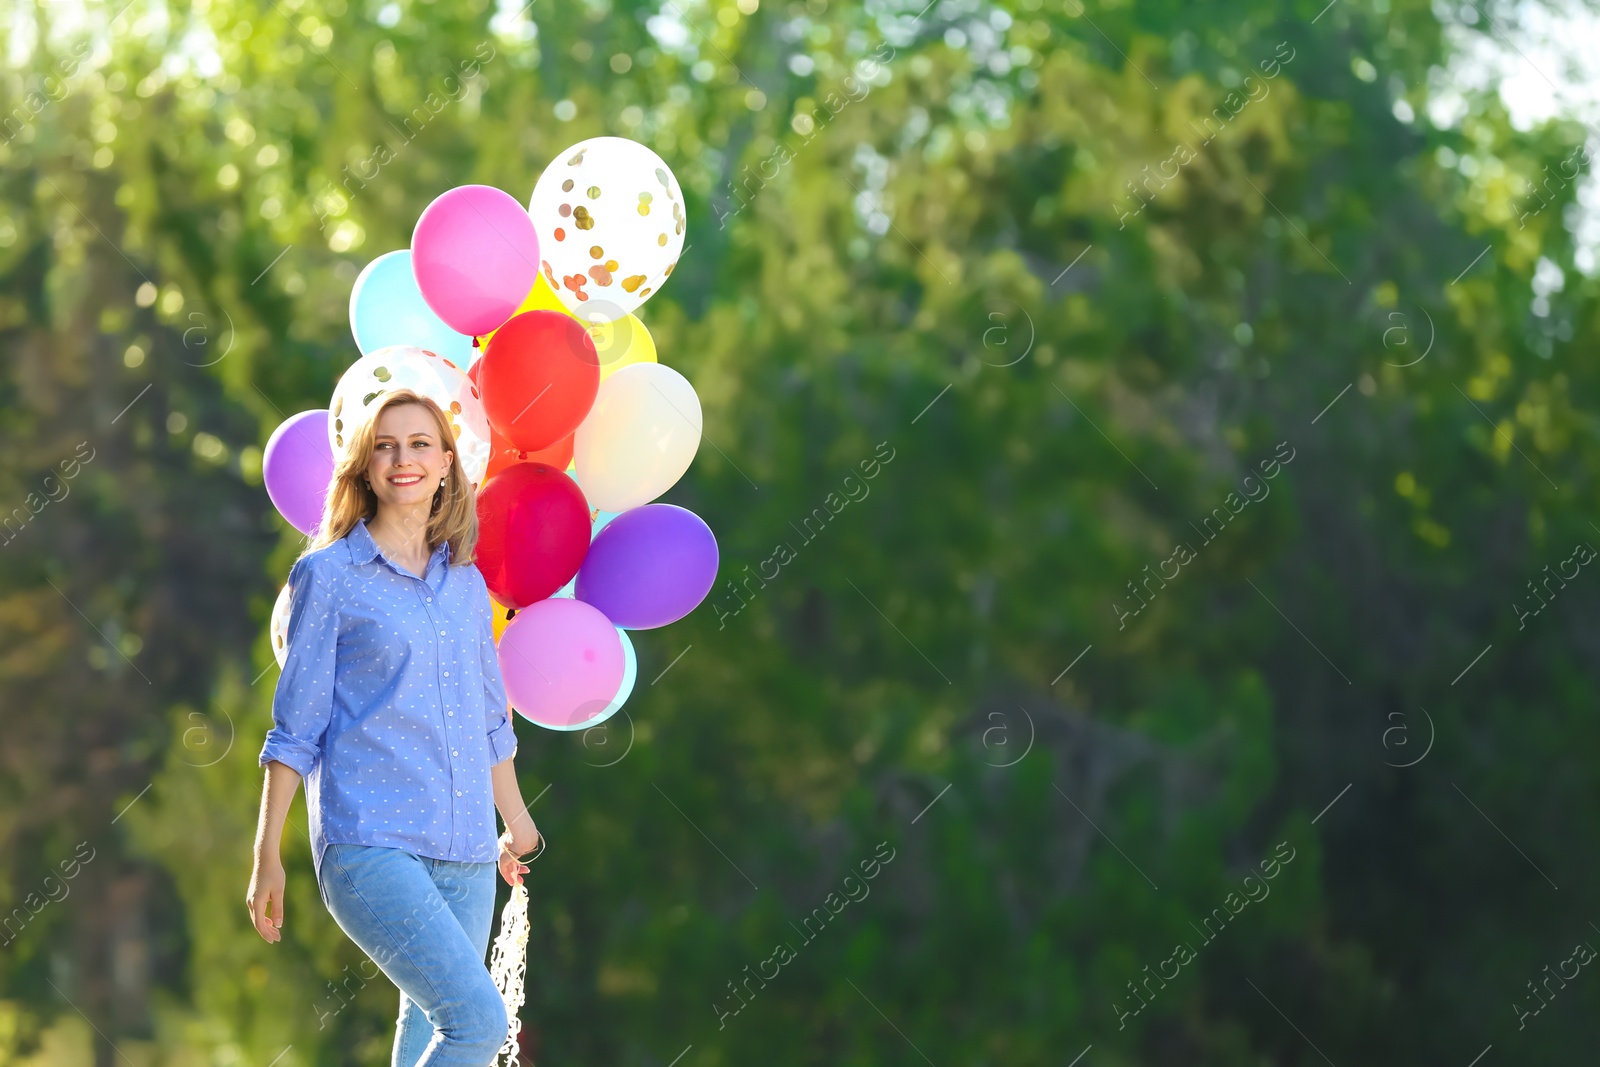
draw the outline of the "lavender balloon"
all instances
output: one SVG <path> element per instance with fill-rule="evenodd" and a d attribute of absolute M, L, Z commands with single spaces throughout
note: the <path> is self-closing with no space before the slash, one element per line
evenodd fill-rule
<path fill-rule="evenodd" d="M 334 463 L 329 442 L 327 409 L 316 409 L 301 412 L 287 419 L 274 430 L 265 448 L 263 463 L 263 477 L 270 498 L 287 522 L 303 533 L 310 534 L 320 522 L 326 493 L 333 474 Z"/>
<path fill-rule="evenodd" d="M 622 512 L 595 536 L 576 579 L 576 598 L 597 607 L 617 628 L 650 630 L 680 620 L 702 602 L 715 582 L 719 558 L 715 537 L 707 524 L 694 513 L 675 505 L 655 503 Z"/>

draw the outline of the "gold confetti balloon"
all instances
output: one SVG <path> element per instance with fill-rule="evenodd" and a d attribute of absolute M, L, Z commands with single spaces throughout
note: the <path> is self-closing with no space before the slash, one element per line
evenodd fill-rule
<path fill-rule="evenodd" d="M 287 653 L 287 634 L 291 603 L 291 590 L 289 585 L 285 583 L 280 590 L 270 617 L 269 631 L 274 655 L 280 669 L 285 664 Z"/>
<path fill-rule="evenodd" d="M 361 421 L 370 418 L 380 397 L 391 390 L 408 388 L 434 401 L 447 415 L 455 441 L 446 445 L 459 453 L 467 479 L 476 489 L 483 481 L 491 453 L 490 429 L 479 391 L 463 368 L 431 351 L 412 346 L 398 345 L 378 349 L 360 358 L 347 369 L 337 385 L 329 409 L 329 439 L 337 463 Z"/>
<path fill-rule="evenodd" d="M 625 317 L 658 291 L 672 273 L 685 242 L 686 221 L 681 188 L 665 162 L 648 147 L 624 137 L 604 136 L 585 140 L 556 155 L 543 172 L 528 205 L 540 242 L 540 274 L 571 314 L 589 324 L 607 323 Z"/>

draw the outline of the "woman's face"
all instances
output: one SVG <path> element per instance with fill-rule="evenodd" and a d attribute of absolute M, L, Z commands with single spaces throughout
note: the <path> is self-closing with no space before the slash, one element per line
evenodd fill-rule
<path fill-rule="evenodd" d="M 438 440 L 436 422 L 422 405 L 404 402 L 386 409 L 378 416 L 374 449 L 366 472 L 367 478 L 381 504 L 405 506 L 430 501 L 453 462 L 453 453 Z"/>

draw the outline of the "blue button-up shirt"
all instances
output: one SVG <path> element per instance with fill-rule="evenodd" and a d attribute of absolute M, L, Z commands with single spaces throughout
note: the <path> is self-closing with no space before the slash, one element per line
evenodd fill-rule
<path fill-rule="evenodd" d="M 516 740 L 493 638 L 491 601 L 484 579 L 474 563 L 450 565 L 449 542 L 439 544 L 420 578 L 387 559 L 361 519 L 345 538 L 299 558 L 292 569 L 286 657 L 273 699 L 273 722 L 258 759 L 261 765 L 277 759 L 305 778 L 314 866 L 318 876 L 325 846 L 337 842 L 400 848 L 421 856 L 464 862 L 492 862 L 499 853 L 490 767 L 515 754 Z"/>

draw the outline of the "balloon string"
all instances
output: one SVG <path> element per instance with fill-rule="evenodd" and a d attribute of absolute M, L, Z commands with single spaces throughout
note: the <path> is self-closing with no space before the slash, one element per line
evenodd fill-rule
<path fill-rule="evenodd" d="M 524 985 L 530 927 L 528 912 L 529 900 L 526 884 L 515 885 L 501 915 L 500 930 L 491 951 L 490 973 L 502 997 L 508 1016 L 508 1034 L 494 1061 L 513 1067 L 519 1060 L 518 1036 L 521 1029 L 519 1014 L 524 1002 Z"/>

